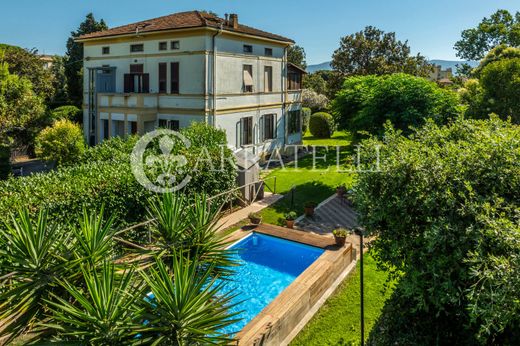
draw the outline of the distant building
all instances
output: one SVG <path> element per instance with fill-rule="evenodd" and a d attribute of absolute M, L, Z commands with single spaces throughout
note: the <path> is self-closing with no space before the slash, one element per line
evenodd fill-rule
<path fill-rule="evenodd" d="M 40 59 L 42 60 L 44 64 L 44 68 L 46 69 L 50 69 L 52 67 L 53 63 L 53 61 L 54 57 L 51 55 L 40 55 Z"/>
<path fill-rule="evenodd" d="M 453 73 L 452 68 L 448 68 L 445 70 L 443 70 L 441 65 L 434 65 L 433 68 L 433 72 L 430 73 L 430 80 L 438 82 L 442 80 L 446 80 L 446 79 L 450 80 L 453 76 Z"/>
<path fill-rule="evenodd" d="M 287 62 L 287 50 L 295 42 L 290 39 L 240 24 L 235 13 L 223 19 L 205 12 L 193 11 L 169 15 L 81 36 L 76 40 L 84 45 L 84 133 L 90 144 L 96 144 L 108 138 L 136 133 L 143 134 L 159 127 L 165 127 L 175 130 L 188 126 L 194 122 L 203 122 L 226 131 L 229 145 L 238 149 L 248 148 L 258 153 L 268 151 L 278 145 L 300 143 L 302 139 L 301 98 L 301 79 L 305 71 Z"/>

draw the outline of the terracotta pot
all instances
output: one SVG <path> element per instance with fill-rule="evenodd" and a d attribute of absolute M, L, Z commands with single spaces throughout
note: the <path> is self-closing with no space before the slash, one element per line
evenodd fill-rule
<path fill-rule="evenodd" d="M 261 223 L 262 219 L 263 218 L 253 218 L 251 217 L 249 218 L 251 223 L 254 225 L 259 225 Z"/>
<path fill-rule="evenodd" d="M 285 220 L 286 222 L 286 227 L 292 229 L 294 228 L 294 224 L 295 220 Z"/>
<path fill-rule="evenodd" d="M 304 210 L 305 215 L 309 217 L 314 215 L 315 207 L 305 207 Z"/>
<path fill-rule="evenodd" d="M 343 247 L 345 245 L 346 241 L 346 237 L 342 237 L 334 236 L 336 244 L 337 245 L 341 247 Z"/>

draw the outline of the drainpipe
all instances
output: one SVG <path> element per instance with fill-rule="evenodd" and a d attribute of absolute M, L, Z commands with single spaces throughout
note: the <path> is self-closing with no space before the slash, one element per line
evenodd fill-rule
<path fill-rule="evenodd" d="M 284 47 L 284 55 L 282 61 L 282 77 L 281 81 L 282 87 L 282 114 L 284 122 L 284 132 L 283 143 L 284 147 L 287 144 L 288 140 L 288 127 L 286 110 L 287 90 L 287 61 L 288 47 Z"/>
<path fill-rule="evenodd" d="M 216 40 L 217 36 L 221 35 L 223 30 L 223 23 L 221 23 L 218 32 L 214 34 L 212 38 L 213 52 L 213 58 L 212 81 L 212 103 L 213 127 L 216 127 L 216 108 L 217 92 L 216 94 L 217 84 L 216 78 L 217 74 L 216 72 L 217 66 L 217 53 Z"/>

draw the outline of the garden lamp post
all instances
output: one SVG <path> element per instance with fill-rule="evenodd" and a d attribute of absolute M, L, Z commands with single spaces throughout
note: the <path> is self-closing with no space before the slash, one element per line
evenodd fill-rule
<path fill-rule="evenodd" d="M 363 229 L 359 227 L 355 227 L 354 233 L 359 236 L 360 246 L 359 245 L 360 257 L 360 307 L 361 329 L 361 345 L 364 346 L 364 281 L 363 258 L 363 247 L 364 249 L 363 240 L 363 235 L 364 237 Z"/>

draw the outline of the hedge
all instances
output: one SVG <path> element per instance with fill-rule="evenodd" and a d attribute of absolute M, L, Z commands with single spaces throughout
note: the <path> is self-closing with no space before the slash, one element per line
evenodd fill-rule
<path fill-rule="evenodd" d="M 311 133 L 314 137 L 321 138 L 330 138 L 334 131 L 334 123 L 333 118 L 330 114 L 323 112 L 317 112 L 319 113 L 312 114 L 310 118 L 309 124 L 309 128 Z"/>
<path fill-rule="evenodd" d="M 309 127 L 309 123 L 311 114 L 312 114 L 312 110 L 311 109 L 307 107 L 303 107 L 302 110 L 302 117 L 303 119 L 302 130 L 304 134 L 306 133 Z"/>
<path fill-rule="evenodd" d="M 47 209 L 52 219 L 64 222 L 80 213 L 83 205 L 90 209 L 100 208 L 104 204 L 107 210 L 116 215 L 118 222 L 127 224 L 143 220 L 146 212 L 146 199 L 152 194 L 136 181 L 130 168 L 130 153 L 138 138 L 134 136 L 127 139 L 114 138 L 88 150 L 81 158 L 82 163 L 69 167 L 64 167 L 52 172 L 37 174 L 27 177 L 13 178 L 0 182 L 0 225 L 5 221 L 9 213 L 24 206 L 36 211 L 43 208 Z M 184 132 L 193 143 L 190 149 L 178 151 L 186 156 L 189 168 L 199 168 L 192 174 L 192 179 L 183 191 L 188 194 L 195 192 L 203 192 L 213 195 L 235 188 L 236 170 L 229 158 L 233 157 L 232 152 L 225 147 L 226 141 L 225 132 L 210 127 L 198 125 Z M 205 148 L 217 167 L 221 163 L 220 155 L 223 151 L 225 156 L 223 171 L 212 171 L 210 162 L 196 159 Z"/>

